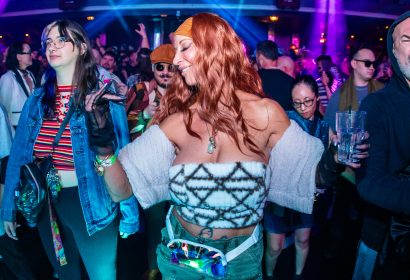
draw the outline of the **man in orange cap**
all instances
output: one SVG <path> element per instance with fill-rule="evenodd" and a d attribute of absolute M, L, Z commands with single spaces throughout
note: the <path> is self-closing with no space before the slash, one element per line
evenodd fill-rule
<path fill-rule="evenodd" d="M 163 44 L 153 50 L 150 56 L 154 75 L 154 79 L 149 82 L 141 82 L 130 88 L 128 93 L 126 107 L 128 116 L 130 132 L 133 139 L 140 135 L 145 129 L 149 121 L 155 112 L 159 104 L 160 99 L 165 93 L 167 88 L 170 84 L 174 75 L 174 68 L 172 64 L 173 58 L 175 54 L 175 50 L 171 44 Z"/>
<path fill-rule="evenodd" d="M 175 54 L 175 48 L 170 44 L 165 44 L 156 48 L 150 55 L 151 61 L 153 68 L 154 78 L 155 82 L 156 80 L 158 93 L 162 96 L 165 94 L 166 89 L 171 82 L 174 74 L 174 68 L 172 64 L 173 59 Z"/>

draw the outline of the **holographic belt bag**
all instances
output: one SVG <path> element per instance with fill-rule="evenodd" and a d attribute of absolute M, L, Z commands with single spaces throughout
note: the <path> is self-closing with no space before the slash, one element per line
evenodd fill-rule
<path fill-rule="evenodd" d="M 225 254 L 223 252 L 216 248 L 184 239 L 175 239 L 175 238 L 170 220 L 170 216 L 172 212 L 173 206 L 171 206 L 166 218 L 166 227 L 170 240 L 166 246 L 171 250 L 170 261 L 172 264 L 194 270 L 216 279 L 223 279 L 227 276 L 228 268 L 228 262 L 234 259 L 258 242 L 260 228 L 259 223 L 255 228 L 251 236 L 250 236 L 242 243 L 239 246 Z"/>

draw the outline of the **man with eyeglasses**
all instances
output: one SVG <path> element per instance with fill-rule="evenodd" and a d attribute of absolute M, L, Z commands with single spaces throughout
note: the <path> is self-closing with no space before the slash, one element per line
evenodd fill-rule
<path fill-rule="evenodd" d="M 171 44 L 164 44 L 154 49 L 150 55 L 154 77 L 151 81 L 138 83 L 130 88 L 127 95 L 126 107 L 128 118 L 131 137 L 134 139 L 144 132 L 148 124 L 159 105 L 160 99 L 166 92 L 167 87 L 171 84 L 174 73 L 174 67 L 172 63 L 175 51 Z"/>
<path fill-rule="evenodd" d="M 383 87 L 383 84 L 372 78 L 375 71 L 375 56 L 372 50 L 364 46 L 358 48 L 352 49 L 349 58 L 352 71 L 349 77 L 332 95 L 327 106 L 324 119 L 328 122 L 331 129 L 335 132 L 335 120 L 337 111 L 349 111 L 347 110 L 357 111 L 362 100 L 369 94 Z M 355 171 L 347 166 L 345 170 L 338 178 L 336 182 L 332 187 L 334 194 L 334 201 L 333 216 L 329 223 L 328 245 L 326 247 L 325 256 L 328 258 L 337 258 L 342 252 L 342 245 L 346 234 L 350 234 L 346 230 L 353 225 L 361 216 L 361 203 L 355 181 Z"/>
<path fill-rule="evenodd" d="M 350 76 L 334 93 L 330 99 L 325 114 L 325 119 L 329 124 L 331 128 L 335 131 L 335 115 L 337 111 L 357 110 L 362 100 L 370 93 L 382 88 L 384 85 L 373 78 L 376 66 L 376 61 L 375 56 L 372 50 L 366 47 L 360 47 L 351 51 L 350 60 L 350 64 L 353 70 Z"/>
<path fill-rule="evenodd" d="M 390 27 L 387 36 L 387 49 L 394 73 L 385 88 L 365 98 L 361 104 L 360 109 L 367 112 L 366 128 L 370 134 L 369 143 L 370 141 L 369 157 L 358 173 L 358 190 L 361 197 L 366 201 L 361 240 L 359 246 L 355 272 L 353 279 L 393 279 L 397 280 L 410 279 L 410 123 L 410 10 L 396 19 Z"/>

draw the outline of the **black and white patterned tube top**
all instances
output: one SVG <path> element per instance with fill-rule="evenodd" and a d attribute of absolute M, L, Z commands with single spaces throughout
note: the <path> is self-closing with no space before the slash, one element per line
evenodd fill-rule
<path fill-rule="evenodd" d="M 263 215 L 263 209 L 268 193 L 268 186 L 265 186 L 265 177 L 266 167 L 264 163 L 260 162 L 232 162 L 230 163 L 217 163 L 183 164 L 172 166 L 169 171 L 170 181 L 169 183 L 171 200 L 176 206 L 179 215 L 186 221 L 203 227 L 222 228 L 238 228 L 250 226 L 260 221 Z"/>

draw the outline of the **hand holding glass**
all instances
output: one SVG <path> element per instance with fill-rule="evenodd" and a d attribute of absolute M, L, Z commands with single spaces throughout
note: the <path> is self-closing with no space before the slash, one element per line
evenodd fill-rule
<path fill-rule="evenodd" d="M 344 164 L 350 164 L 359 162 L 358 158 L 354 157 L 354 154 L 358 153 L 356 146 L 360 144 L 364 140 L 365 136 L 365 128 L 366 112 L 362 111 L 348 111 L 344 112 L 336 112 L 336 129 L 338 140 L 338 161 Z"/>

